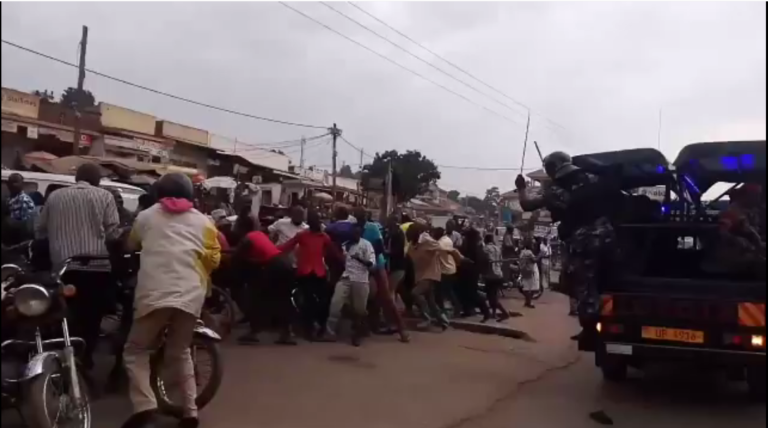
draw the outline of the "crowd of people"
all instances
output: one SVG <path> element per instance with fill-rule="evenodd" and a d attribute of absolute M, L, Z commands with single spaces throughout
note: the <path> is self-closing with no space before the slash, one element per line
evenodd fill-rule
<path fill-rule="evenodd" d="M 217 229 L 214 219 L 196 208 L 195 186 L 184 174 L 167 174 L 159 179 L 148 194 L 141 196 L 137 213 L 126 211 L 120 194 L 100 188 L 101 170 L 88 162 L 77 169 L 75 185 L 56 190 L 41 204 L 25 193 L 23 175 L 9 177 L 10 198 L 3 201 L 3 247 L 34 238 L 34 256 L 47 259 L 49 266 L 58 266 L 72 256 L 114 256 L 115 252 L 141 251 L 141 261 L 132 309 L 133 315 L 122 353 L 135 414 L 125 423 L 124 428 L 149 427 L 157 414 L 157 403 L 149 383 L 149 359 L 159 336 L 166 333 L 166 355 L 180 370 L 186 408 L 180 427 L 193 428 L 198 425 L 193 364 L 188 347 L 213 277 L 224 282 L 220 286 L 230 289 L 244 314 L 250 330 L 237 340 L 241 345 L 257 345 L 264 330 L 278 330 L 277 344 L 297 345 L 295 326 L 308 341 L 336 341 L 342 332 L 338 331 L 344 317 L 351 319 L 351 343 L 358 347 L 369 334 L 396 335 L 402 343 L 411 342 L 397 301 L 402 301 L 406 314 L 421 317 L 420 329 L 447 329 L 451 318 L 483 314 L 483 323 L 494 318 L 503 321 L 510 316 L 498 297 L 505 278 L 502 253 L 494 238 L 474 228 L 461 229 L 455 221 L 449 221 L 444 228 L 432 228 L 423 221 L 392 215 L 383 225 L 372 221 L 366 209 L 337 207 L 330 222 L 323 222 L 317 210 L 292 207 L 286 216 L 264 228 L 248 206 L 243 206 L 232 227 Z M 101 319 L 113 308 L 116 296 L 113 259 L 71 265 L 63 280 L 79 290 L 70 305 L 72 332 L 87 342 L 82 365 L 90 371 L 100 334 Z M 538 271 L 536 257 L 522 249 L 520 254 L 523 276 Z M 532 250 L 532 241 L 523 246 Z M 485 283 L 484 294 L 478 284 Z"/>
<path fill-rule="evenodd" d="M 546 241 L 529 239 L 518 240 L 510 227 L 498 245 L 494 236 L 451 220 L 442 229 L 404 215 L 391 215 L 383 225 L 373 221 L 366 209 L 337 207 L 330 222 L 324 222 L 317 210 L 293 206 L 286 216 L 263 228 L 250 206 L 241 206 L 233 226 L 218 228 L 214 219 L 196 208 L 195 188 L 188 176 L 166 173 L 140 201 L 137 214 L 123 208 L 121 196 L 100 188 L 100 168 L 87 162 L 76 171 L 76 185 L 51 192 L 44 204 L 24 192 L 24 178 L 17 173 L 8 178 L 9 200 L 3 200 L 3 248 L 34 236 L 38 249 L 54 266 L 77 255 L 109 256 L 114 250 L 142 252 L 135 297 L 134 314 L 123 358 L 131 383 L 130 396 L 135 412 L 123 428 L 150 428 L 158 407 L 149 383 L 149 359 L 159 335 L 166 333 L 166 356 L 181 368 L 186 408 L 180 428 L 198 427 L 193 367 L 188 347 L 212 280 L 229 289 L 245 315 L 250 330 L 237 340 L 241 345 L 257 345 L 264 330 L 278 330 L 277 344 L 297 346 L 295 325 L 307 341 L 337 341 L 342 318 L 351 319 L 351 343 L 358 347 L 369 334 L 398 335 L 400 342 L 410 342 L 402 314 L 421 317 L 420 329 L 447 329 L 451 318 L 482 314 L 482 321 L 504 321 L 511 316 L 499 298 L 505 283 L 518 274 L 528 307 L 533 309 L 533 294 L 541 287 L 548 287 L 552 251 Z M 578 314 L 584 331 L 573 339 L 595 334 L 601 268 L 618 254 L 613 221 L 625 198 L 613 176 L 598 176 L 574 166 L 569 155 L 557 151 L 544 159 L 544 168 L 551 181 L 540 196 L 528 195 L 526 180 L 521 176 L 516 180 L 521 206 L 526 211 L 549 209 L 565 247 L 560 282 L 572 290 L 572 314 Z M 721 246 L 739 257 L 723 258 L 741 270 L 765 270 L 764 190 L 752 185 L 732 193 L 731 206 L 720 215 Z M 112 266 L 106 262 L 72 266 L 65 281 L 79 289 L 71 305 L 73 334 L 86 339 L 85 368 L 93 367 L 93 352 L 99 337 L 100 322 L 114 298 Z M 397 310 L 400 300 L 405 311 Z"/>

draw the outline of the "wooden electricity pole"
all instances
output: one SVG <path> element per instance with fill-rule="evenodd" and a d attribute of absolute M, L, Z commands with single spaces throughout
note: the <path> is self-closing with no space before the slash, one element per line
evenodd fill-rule
<path fill-rule="evenodd" d="M 73 153 L 75 156 L 79 155 L 79 149 L 81 137 L 81 117 L 80 104 L 83 99 L 83 89 L 85 77 L 86 60 L 86 56 L 88 37 L 88 27 L 84 25 L 82 28 L 82 35 L 80 45 L 79 70 L 78 76 L 76 97 L 74 107 L 74 111 L 75 115 L 74 120 L 74 130 Z"/>
<path fill-rule="evenodd" d="M 335 208 L 336 202 L 337 176 L 337 139 L 341 134 L 341 130 L 337 128 L 336 124 L 334 123 L 332 128 L 328 129 L 332 136 L 332 202 L 332 207 Z"/>

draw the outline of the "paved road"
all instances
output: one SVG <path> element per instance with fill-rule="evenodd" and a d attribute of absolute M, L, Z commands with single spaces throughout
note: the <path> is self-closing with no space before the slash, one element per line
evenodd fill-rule
<path fill-rule="evenodd" d="M 210 428 L 242 428 L 256 426 L 271 428 L 564 428 L 586 428 L 599 426 L 588 418 L 589 413 L 603 409 L 615 420 L 616 426 L 628 428 L 652 427 L 657 428 L 692 426 L 699 428 L 755 428 L 765 426 L 765 405 L 742 404 L 743 392 L 721 384 L 711 377 L 660 371 L 643 380 L 620 386 L 604 386 L 588 356 L 580 356 L 568 338 L 575 330 L 574 321 L 563 316 L 567 308 L 566 300 L 553 295 L 544 299 L 535 311 L 525 312 L 525 317 L 510 321 L 513 327 L 529 331 L 536 338 L 536 343 L 452 330 L 444 334 L 415 334 L 411 345 L 400 344 L 393 338 L 375 338 L 359 349 L 343 344 L 305 344 L 287 349 L 266 344 L 258 347 L 242 348 L 232 344 L 224 344 L 226 372 L 221 391 L 214 401 L 203 413 L 203 426 Z M 110 397 L 95 404 L 95 428 L 117 428 L 130 411 L 125 397 Z M 1 428 L 18 428 L 12 416 L 4 414 Z M 510 300 L 508 308 L 517 310 L 518 303 Z"/>
<path fill-rule="evenodd" d="M 645 376 L 639 374 L 626 385 L 605 385 L 589 358 L 585 356 L 579 362 L 565 370 L 552 372 L 540 380 L 523 386 L 513 395 L 496 403 L 488 413 L 452 428 L 502 428 L 506 427 L 539 428 L 593 428 L 602 426 L 588 417 L 592 412 L 602 411 L 612 418 L 615 426 L 623 428 L 677 428 L 684 427 L 707 428 L 757 428 L 766 426 L 766 407 L 764 403 L 760 404 L 745 402 L 745 388 L 728 383 L 716 376 L 698 373 L 674 371 L 660 368 Z"/>

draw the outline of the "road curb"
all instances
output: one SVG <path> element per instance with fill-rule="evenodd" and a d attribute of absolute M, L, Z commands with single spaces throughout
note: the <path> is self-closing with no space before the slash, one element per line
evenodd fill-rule
<path fill-rule="evenodd" d="M 456 329 L 475 333 L 493 335 L 534 342 L 535 341 L 529 334 L 521 330 L 517 330 L 508 326 L 490 323 L 482 324 L 483 323 L 455 320 L 451 322 L 451 327 Z"/>
<path fill-rule="evenodd" d="M 532 342 L 536 342 L 534 338 L 526 332 L 512 328 L 510 326 L 493 322 L 483 324 L 475 321 L 457 320 L 450 320 L 450 326 L 455 329 L 480 334 L 493 335 Z M 413 318 L 407 318 L 404 320 L 409 330 L 416 331 L 424 331 L 417 326 L 424 320 Z"/>

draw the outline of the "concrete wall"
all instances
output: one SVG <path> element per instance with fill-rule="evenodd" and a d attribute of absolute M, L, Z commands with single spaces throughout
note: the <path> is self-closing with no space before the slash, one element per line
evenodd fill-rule
<path fill-rule="evenodd" d="M 168 121 L 159 121 L 157 124 L 158 135 L 181 141 L 187 143 L 207 147 L 209 144 L 209 135 L 208 131 L 187 126 Z"/>
<path fill-rule="evenodd" d="M 114 105 L 100 102 L 99 107 L 101 115 L 101 125 L 107 128 L 120 129 L 150 135 L 155 135 L 156 125 L 156 119 L 154 116 Z"/>

